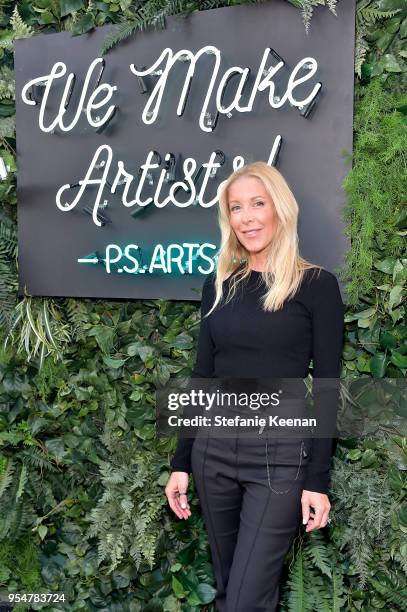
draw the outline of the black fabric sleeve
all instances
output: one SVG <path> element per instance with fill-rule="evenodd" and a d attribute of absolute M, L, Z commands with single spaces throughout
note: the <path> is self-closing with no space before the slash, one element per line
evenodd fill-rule
<path fill-rule="evenodd" d="M 213 354 L 214 344 L 211 335 L 208 317 L 204 319 L 204 315 L 211 309 L 215 297 L 214 288 L 214 275 L 212 272 L 206 279 L 202 288 L 201 309 L 201 320 L 197 348 L 196 362 L 191 374 L 191 378 L 209 378 L 213 376 L 214 370 L 214 363 Z M 194 437 L 179 437 L 176 451 L 169 465 L 173 471 L 181 471 L 191 473 L 191 453 Z M 183 413 L 188 416 L 188 406 Z"/>
<path fill-rule="evenodd" d="M 322 269 L 320 276 L 312 282 L 313 372 L 313 391 L 315 416 L 318 424 L 320 418 L 335 424 L 340 391 L 340 382 L 341 360 L 343 348 L 344 318 L 344 308 L 337 279 L 332 273 Z M 330 484 L 330 467 L 334 444 L 334 438 L 323 438 L 313 437 L 312 442 L 312 448 L 310 461 L 307 465 L 306 477 L 303 487 L 306 490 L 327 494 Z"/>

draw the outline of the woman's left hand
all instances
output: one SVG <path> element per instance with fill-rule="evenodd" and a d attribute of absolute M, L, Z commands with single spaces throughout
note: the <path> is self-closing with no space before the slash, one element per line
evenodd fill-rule
<path fill-rule="evenodd" d="M 303 521 L 303 525 L 307 525 L 305 531 L 309 532 L 313 530 L 325 527 L 328 521 L 329 512 L 331 507 L 328 496 L 321 493 L 303 490 L 301 500 Z M 311 505 L 314 511 L 310 510 Z"/>

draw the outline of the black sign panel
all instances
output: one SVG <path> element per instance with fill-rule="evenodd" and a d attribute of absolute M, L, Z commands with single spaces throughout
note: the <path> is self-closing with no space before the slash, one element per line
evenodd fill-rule
<path fill-rule="evenodd" d="M 355 2 L 339 5 L 337 18 L 325 9 L 315 10 L 310 35 L 306 35 L 299 11 L 282 0 L 260 5 L 232 7 L 194 13 L 188 18 L 168 17 L 166 30 L 138 33 L 102 57 L 99 51 L 111 27 L 104 27 L 78 38 L 63 32 L 16 41 L 18 207 L 20 296 L 25 289 L 32 295 L 120 298 L 198 299 L 203 280 L 215 265 L 220 236 L 217 224 L 217 196 L 219 185 L 237 166 L 261 159 L 277 167 L 286 178 L 300 206 L 300 248 L 303 256 L 332 270 L 341 264 L 347 245 L 340 215 L 345 200 L 341 184 L 347 172 L 342 151 L 352 151 L 354 36 Z"/>

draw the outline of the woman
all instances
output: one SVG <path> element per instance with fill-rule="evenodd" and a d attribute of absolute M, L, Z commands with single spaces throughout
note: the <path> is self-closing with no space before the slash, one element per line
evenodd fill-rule
<path fill-rule="evenodd" d="M 196 363 L 192 376 L 207 378 L 307 378 L 312 360 L 314 384 L 317 378 L 339 378 L 343 339 L 343 305 L 336 277 L 330 272 L 308 262 L 299 255 L 297 229 L 298 205 L 287 183 L 279 171 L 263 162 L 256 162 L 236 170 L 222 185 L 219 200 L 219 219 L 221 242 L 216 273 L 207 277 L 202 291 L 201 320 Z M 280 575 L 285 557 L 298 530 L 301 516 L 307 532 L 325 527 L 329 519 L 330 502 L 328 496 L 330 462 L 334 440 L 326 438 L 309 438 L 293 444 L 292 440 L 279 441 L 277 453 L 270 461 L 267 443 L 273 443 L 259 435 L 258 439 L 222 438 L 180 438 L 171 466 L 173 470 L 165 489 L 170 507 L 179 518 L 186 519 L 192 514 L 187 499 L 188 476 L 192 471 L 207 530 L 217 584 L 216 605 L 220 612 L 255 612 L 275 610 L 278 604 Z M 270 481 L 270 464 L 274 475 Z M 237 288 L 242 290 L 237 298 Z"/>

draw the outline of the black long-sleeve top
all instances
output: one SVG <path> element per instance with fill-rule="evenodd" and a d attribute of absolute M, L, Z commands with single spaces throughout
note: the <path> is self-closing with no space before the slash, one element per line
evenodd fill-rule
<path fill-rule="evenodd" d="M 210 309 L 215 299 L 214 272 L 206 278 L 202 291 L 201 318 L 196 361 L 191 377 L 201 378 L 306 378 L 310 371 L 310 362 L 312 358 L 314 384 L 316 378 L 339 378 L 343 345 L 344 309 L 337 278 L 328 270 L 307 269 L 294 297 L 286 301 L 280 311 L 268 312 L 262 310 L 260 298 L 267 290 L 260 272 L 251 271 L 249 278 L 239 285 L 233 298 L 226 304 L 222 301 L 208 317 L 203 317 Z M 330 438 L 313 438 L 311 456 L 306 468 L 306 476 L 303 489 L 327 494 L 330 482 L 330 465 L 334 441 Z M 191 453 L 193 438 L 180 438 L 171 465 L 172 470 L 191 473 Z M 227 295 L 229 279 L 225 280 L 223 286 L 224 296 Z"/>

